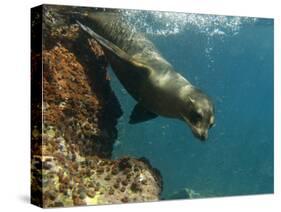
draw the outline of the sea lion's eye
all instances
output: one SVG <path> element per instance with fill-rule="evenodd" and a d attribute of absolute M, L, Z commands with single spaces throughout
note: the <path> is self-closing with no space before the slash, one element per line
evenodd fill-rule
<path fill-rule="evenodd" d="M 202 115 L 197 112 L 193 111 L 190 113 L 190 121 L 192 124 L 196 124 L 201 121 L 202 121 Z"/>

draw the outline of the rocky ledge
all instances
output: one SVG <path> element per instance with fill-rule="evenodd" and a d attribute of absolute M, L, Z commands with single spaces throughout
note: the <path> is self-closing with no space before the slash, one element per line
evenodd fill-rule
<path fill-rule="evenodd" d="M 32 89 L 40 89 L 32 92 L 32 146 L 31 167 L 32 203 L 44 207 L 52 207 L 101 204 L 132 202 L 155 201 L 159 199 L 162 187 L 162 179 L 159 171 L 152 167 L 146 159 L 142 158 L 138 159 L 126 157 L 115 160 L 111 159 L 112 148 L 118 134 L 116 126 L 118 119 L 122 114 L 120 105 L 110 86 L 110 80 L 106 70 L 108 64 L 101 48 L 95 41 L 90 39 L 80 30 L 78 26 L 61 17 L 58 12 L 59 7 L 53 6 L 43 6 L 43 15 L 40 19 L 40 11 L 33 14 L 32 31 L 34 40 L 39 39 L 36 35 L 36 29 L 41 26 L 40 21 L 42 17 L 43 24 L 43 50 L 32 48 Z M 41 63 L 42 62 L 43 72 L 41 72 Z M 39 92 L 42 84 L 42 93 Z"/>

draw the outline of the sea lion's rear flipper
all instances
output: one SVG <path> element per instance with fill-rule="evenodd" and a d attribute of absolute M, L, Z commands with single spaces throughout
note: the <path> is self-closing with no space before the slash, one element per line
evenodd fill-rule
<path fill-rule="evenodd" d="M 129 122 L 130 124 L 134 124 L 143 122 L 156 118 L 158 115 L 149 111 L 142 106 L 138 103 L 139 104 L 136 104 L 131 114 Z"/>
<path fill-rule="evenodd" d="M 139 75 L 146 76 L 151 72 L 151 69 L 147 66 L 137 61 L 131 56 L 121 49 L 116 45 L 110 41 L 105 38 L 101 36 L 95 32 L 90 28 L 77 21 L 78 25 L 86 32 L 92 37 L 104 48 L 112 54 L 116 56 L 123 61 L 127 63 L 127 65 L 131 65 L 133 67 L 132 70 L 138 71 L 141 73 L 138 73 Z"/>

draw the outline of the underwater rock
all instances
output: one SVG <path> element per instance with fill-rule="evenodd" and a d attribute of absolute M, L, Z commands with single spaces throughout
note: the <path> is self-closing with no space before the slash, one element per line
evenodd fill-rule
<path fill-rule="evenodd" d="M 122 115 L 120 104 L 110 86 L 110 81 L 106 70 L 107 62 L 101 48 L 94 40 L 90 40 L 83 36 L 75 24 L 61 18 L 52 6 L 44 6 L 43 30 L 44 38 L 42 53 L 36 49 L 32 49 L 32 73 L 31 82 L 35 87 L 42 82 L 43 92 L 39 91 L 32 103 L 32 151 L 31 166 L 32 202 L 43 207 L 56 207 L 131 202 L 154 201 L 159 200 L 162 187 L 162 179 L 159 171 L 151 166 L 148 160 L 126 157 L 116 160 L 111 160 L 112 149 L 118 133 L 116 126 L 118 118 Z M 36 112 L 42 110 L 43 115 L 43 122 L 42 127 L 38 121 L 42 117 Z M 43 82 L 40 78 L 41 68 L 40 62 L 41 56 L 43 65 Z M 40 101 L 43 94 L 43 103 Z"/>

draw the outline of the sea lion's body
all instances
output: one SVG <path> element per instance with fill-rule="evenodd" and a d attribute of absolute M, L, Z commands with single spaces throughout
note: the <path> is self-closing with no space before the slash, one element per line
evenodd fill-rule
<path fill-rule="evenodd" d="M 196 88 L 180 74 L 175 71 L 171 64 L 164 59 L 155 47 L 153 43 L 142 34 L 135 31 L 131 26 L 124 22 L 118 13 L 110 12 L 94 12 L 87 15 L 87 19 L 86 24 L 89 28 L 79 22 L 80 26 L 99 42 L 103 48 L 108 59 L 116 75 L 127 91 L 139 103 L 132 113 L 145 110 L 148 113 L 142 113 L 143 116 L 148 116 L 148 118 L 140 118 L 140 120 L 131 120 L 132 123 L 143 121 L 153 118 L 159 115 L 172 118 L 177 118 L 186 121 L 190 125 L 194 125 L 190 122 L 189 117 L 192 112 L 193 102 L 197 100 L 197 96 L 204 99 L 202 104 L 209 113 L 205 125 L 200 132 L 191 126 L 194 134 L 203 140 L 206 139 L 209 126 L 214 123 L 213 108 L 211 101 L 200 90 Z M 137 117 L 134 114 L 131 118 Z"/>

